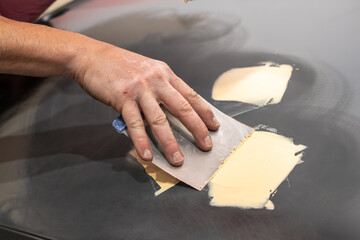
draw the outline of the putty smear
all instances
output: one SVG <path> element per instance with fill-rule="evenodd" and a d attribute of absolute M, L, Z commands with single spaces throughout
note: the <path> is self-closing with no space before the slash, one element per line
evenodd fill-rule
<path fill-rule="evenodd" d="M 269 199 L 271 195 L 275 194 L 279 185 L 284 181 L 295 166 L 302 162 L 303 151 L 307 147 L 303 145 L 295 145 L 291 139 L 275 133 L 266 131 L 255 131 L 249 138 L 229 155 L 220 169 L 208 184 L 209 188 L 210 205 L 220 207 L 236 207 L 248 209 L 250 208 L 254 209 L 265 208 L 271 210 L 275 208 L 274 204 Z M 130 152 L 144 168 L 147 174 L 154 179 L 161 189 L 155 192 L 155 196 L 159 195 L 177 184 L 180 181 L 156 166 L 150 161 L 142 161 L 135 151 Z"/>
<path fill-rule="evenodd" d="M 157 196 L 164 192 L 170 188 L 176 185 L 179 181 L 178 179 L 172 176 L 155 165 L 150 161 L 145 161 L 141 159 L 135 150 L 134 150 L 130 152 L 130 156 L 131 155 L 136 158 L 136 159 L 144 168 L 146 173 L 159 185 L 160 189 L 155 192 L 155 196 Z"/>
<path fill-rule="evenodd" d="M 275 104 L 280 102 L 286 90 L 288 82 L 292 74 L 293 68 L 291 65 L 283 64 L 279 65 L 269 62 L 264 62 L 262 66 L 257 66 L 241 68 L 236 68 L 229 70 L 224 73 L 215 81 L 212 92 L 212 97 L 214 100 L 225 101 L 237 101 L 263 106 L 269 104 Z"/>
<path fill-rule="evenodd" d="M 223 165 L 209 183 L 209 189 L 210 205 L 215 206 L 225 206 L 247 208 L 261 208 L 274 209 L 274 205 L 269 199 L 283 180 L 285 180 L 289 174 L 301 159 L 303 155 L 302 151 L 307 147 L 303 145 L 295 145 L 292 140 L 283 136 L 274 133 L 263 131 L 255 131 L 245 142 L 228 157 Z"/>

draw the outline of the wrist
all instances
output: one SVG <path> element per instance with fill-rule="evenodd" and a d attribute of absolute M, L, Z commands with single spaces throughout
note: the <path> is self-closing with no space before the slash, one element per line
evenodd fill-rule
<path fill-rule="evenodd" d="M 75 39 L 72 43 L 69 49 L 70 60 L 66 62 L 65 72 L 64 76 L 72 78 L 78 82 L 82 86 L 83 86 L 82 82 L 85 78 L 85 76 L 90 67 L 94 62 L 98 60 L 99 53 L 108 48 L 109 44 L 96 40 L 81 34 L 75 33 L 76 35 Z"/>
<path fill-rule="evenodd" d="M 88 55 L 89 49 L 88 43 L 91 39 L 87 37 L 78 33 L 72 33 L 73 35 L 71 43 L 68 46 L 64 55 L 63 62 L 62 66 L 64 66 L 62 75 L 77 80 L 80 75 L 81 70 L 85 64 Z"/>

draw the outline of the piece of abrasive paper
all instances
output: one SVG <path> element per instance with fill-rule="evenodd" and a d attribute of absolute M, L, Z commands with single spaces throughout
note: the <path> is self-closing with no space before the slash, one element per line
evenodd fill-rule
<path fill-rule="evenodd" d="M 174 167 L 168 163 L 160 145 L 157 140 L 151 129 L 147 127 L 148 132 L 154 152 L 153 163 L 160 168 L 176 178 L 198 190 L 201 190 L 208 182 L 234 148 L 239 146 L 254 129 L 239 122 L 223 113 L 208 103 L 220 123 L 220 128 L 216 131 L 209 131 L 213 142 L 213 147 L 211 151 L 206 152 L 199 149 L 196 144 L 190 132 L 182 125 L 180 121 L 165 110 L 167 117 L 185 160 L 182 166 L 178 167 Z"/>

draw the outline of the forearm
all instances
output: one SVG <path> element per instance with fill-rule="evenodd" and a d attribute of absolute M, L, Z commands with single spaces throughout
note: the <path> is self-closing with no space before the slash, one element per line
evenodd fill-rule
<path fill-rule="evenodd" d="M 68 76 L 72 77 L 74 73 L 74 63 L 78 55 L 84 55 L 87 50 L 84 46 L 87 45 L 90 39 L 82 35 L 45 26 L 28 23 L 13 21 L 0 16 L 0 73 L 34 76 Z"/>

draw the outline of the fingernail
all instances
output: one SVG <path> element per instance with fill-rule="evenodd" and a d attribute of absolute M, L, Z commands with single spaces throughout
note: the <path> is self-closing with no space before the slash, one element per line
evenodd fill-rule
<path fill-rule="evenodd" d="M 211 140 L 210 136 L 206 136 L 208 137 L 205 137 L 204 142 L 206 147 L 210 148 L 210 146 L 211 148 L 213 144 L 212 143 L 212 138 Z"/>
<path fill-rule="evenodd" d="M 184 156 L 178 151 L 174 153 L 173 156 L 173 162 L 176 163 L 183 162 L 184 158 Z"/>
<path fill-rule="evenodd" d="M 148 149 L 145 150 L 143 155 L 145 159 L 151 159 L 152 158 L 152 154 L 150 150 Z"/>
<path fill-rule="evenodd" d="M 218 120 L 217 120 L 215 116 L 212 121 L 215 126 L 219 126 L 220 124 Z"/>

